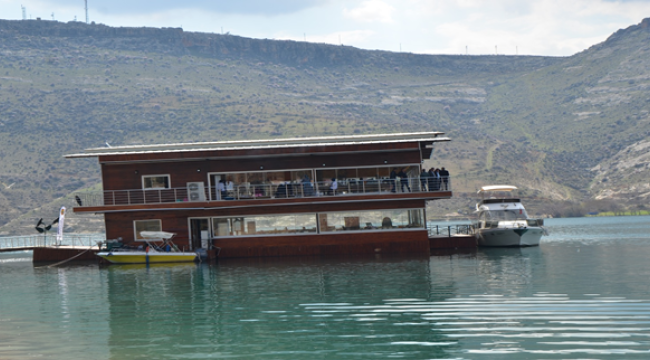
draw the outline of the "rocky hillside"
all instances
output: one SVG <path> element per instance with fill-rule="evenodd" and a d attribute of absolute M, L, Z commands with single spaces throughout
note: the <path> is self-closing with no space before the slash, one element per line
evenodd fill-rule
<path fill-rule="evenodd" d="M 177 28 L 112 28 L 105 25 L 32 20 L 0 22 L 0 227 L 0 233 L 32 233 L 34 219 L 56 214 L 56 207 L 70 202 L 69 193 L 98 184 L 100 168 L 91 160 L 63 160 L 62 155 L 109 143 L 114 145 L 252 138 L 432 130 L 445 131 L 455 140 L 436 149 L 430 164 L 450 167 L 458 197 L 470 196 L 478 186 L 490 183 L 512 183 L 525 189 L 522 195 L 552 202 L 560 200 L 585 201 L 595 198 L 624 199 L 626 206 L 647 200 L 649 168 L 645 150 L 650 139 L 650 93 L 649 20 L 617 32 L 604 42 L 571 57 L 491 56 L 436 56 L 361 50 L 350 47 L 298 42 L 250 39 L 226 34 L 189 33 Z M 467 211 L 464 201 L 435 204 L 431 212 Z M 96 223 L 80 218 L 75 228 L 94 227 Z"/>

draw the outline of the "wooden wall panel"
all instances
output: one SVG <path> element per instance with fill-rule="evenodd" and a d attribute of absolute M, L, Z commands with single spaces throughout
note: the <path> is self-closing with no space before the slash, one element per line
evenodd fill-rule
<path fill-rule="evenodd" d="M 162 230 L 177 233 L 174 241 L 177 245 L 189 248 L 189 239 L 188 218 L 218 217 L 229 216 L 243 216 L 273 214 L 308 213 L 342 211 L 391 209 L 407 209 L 424 208 L 424 200 L 404 200 L 402 201 L 378 202 L 343 204 L 329 204 L 290 206 L 256 207 L 233 209 L 185 210 L 153 211 L 141 211 L 110 213 L 105 214 L 106 231 L 108 239 L 116 239 L 120 237 L 127 243 L 134 241 L 134 235 L 133 220 L 161 219 L 162 224 Z"/>
<path fill-rule="evenodd" d="M 263 237 L 232 239 L 218 239 L 214 241 L 214 245 L 220 248 L 218 257 L 251 257 L 284 256 L 327 255 L 392 254 L 429 254 L 429 244 L 426 230 L 416 231 L 409 231 L 395 232 L 391 231 L 367 233 L 355 232 L 336 234 L 327 234 L 308 236 L 285 236 Z"/>

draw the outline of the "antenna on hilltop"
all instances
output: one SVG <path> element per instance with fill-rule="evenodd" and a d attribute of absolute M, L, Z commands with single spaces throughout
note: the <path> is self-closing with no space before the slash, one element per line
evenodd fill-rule
<path fill-rule="evenodd" d="M 53 22 L 55 19 L 54 14 L 52 11 L 51 15 Z"/>
<path fill-rule="evenodd" d="M 27 19 L 26 14 L 26 9 L 21 3 L 22 15 L 23 20 L 26 20 Z"/>
<path fill-rule="evenodd" d="M 86 24 L 90 23 L 89 22 L 88 11 L 88 1 L 86 0 L 84 0 L 85 4 L 85 14 Z"/>

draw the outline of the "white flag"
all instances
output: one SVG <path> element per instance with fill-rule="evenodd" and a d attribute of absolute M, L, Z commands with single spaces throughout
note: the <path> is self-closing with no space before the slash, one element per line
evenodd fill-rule
<path fill-rule="evenodd" d="M 57 243 L 60 245 L 63 239 L 63 232 L 65 213 L 66 209 L 63 205 L 60 210 L 58 225 L 57 234 Z"/>

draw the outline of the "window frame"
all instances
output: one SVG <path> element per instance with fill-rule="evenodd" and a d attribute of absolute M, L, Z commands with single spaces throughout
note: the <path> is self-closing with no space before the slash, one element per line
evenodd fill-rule
<path fill-rule="evenodd" d="M 163 231 L 162 228 L 162 220 L 160 219 L 140 219 L 138 220 L 133 220 L 134 240 L 135 241 L 139 242 L 156 241 L 161 241 L 164 239 L 143 239 L 142 237 L 138 238 L 138 234 L 137 223 L 140 222 L 152 222 L 157 221 L 159 226 L 159 230 L 140 230 L 140 232 L 145 231 Z"/>
<path fill-rule="evenodd" d="M 268 236 L 281 236 L 294 235 L 299 236 L 310 235 L 314 235 L 318 234 L 317 213 L 308 212 L 306 213 L 293 213 L 271 214 L 264 214 L 240 216 L 216 216 L 210 217 L 210 222 L 212 229 L 212 239 L 225 238 L 238 238 Z M 292 229 L 288 232 L 264 233 L 257 231 L 253 234 L 248 234 L 248 225 L 247 218 L 264 217 L 284 217 L 287 216 L 313 216 L 314 225 L 313 232 L 309 229 L 302 231 L 299 229 Z M 227 224 L 228 229 L 228 233 L 233 233 L 238 230 L 234 228 L 234 221 L 241 221 L 240 226 L 241 235 L 225 235 L 219 236 L 214 226 L 214 221 L 218 219 L 225 220 L 224 224 Z"/>
<path fill-rule="evenodd" d="M 142 189 L 145 190 L 155 190 L 170 189 L 172 188 L 171 183 L 171 178 L 170 174 L 154 174 L 152 175 L 142 175 L 141 177 Z M 167 180 L 167 187 L 146 187 L 145 184 L 145 178 L 157 178 L 155 177 L 166 178 Z"/>

